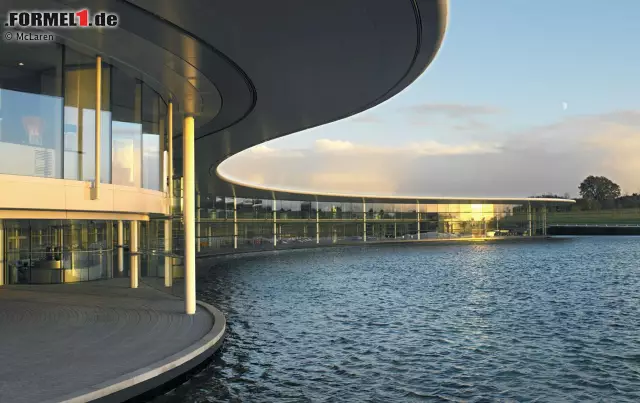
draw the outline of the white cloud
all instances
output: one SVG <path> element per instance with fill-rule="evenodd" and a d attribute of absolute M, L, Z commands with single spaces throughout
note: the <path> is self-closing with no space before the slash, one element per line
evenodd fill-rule
<path fill-rule="evenodd" d="M 273 149 L 264 144 L 260 144 L 250 148 L 248 151 L 255 154 L 271 154 L 277 151 Z"/>
<path fill-rule="evenodd" d="M 448 155 L 473 154 L 496 153 L 501 151 L 499 145 L 495 144 L 485 144 L 477 142 L 454 144 L 449 144 L 431 140 L 411 143 L 395 147 L 374 146 L 363 144 L 359 144 L 344 140 L 319 139 L 315 142 L 313 151 L 325 153 L 345 153 L 351 156 L 370 154 L 406 154 L 407 156 L 432 155 Z"/>
<path fill-rule="evenodd" d="M 299 158 L 304 156 L 304 154 L 298 150 L 294 150 L 275 148 L 270 147 L 265 144 L 259 144 L 244 151 L 235 156 L 234 158 L 254 159 L 261 159 L 268 158 L 272 159 L 283 158 Z"/>
<path fill-rule="evenodd" d="M 459 155 L 476 154 L 497 153 L 501 152 L 500 146 L 493 144 L 482 144 L 478 143 L 460 144 L 445 144 L 435 141 L 425 141 L 423 142 L 410 144 L 409 149 L 410 150 L 422 155 Z"/>
<path fill-rule="evenodd" d="M 590 174 L 604 175 L 618 183 L 626 192 L 640 191 L 640 158 L 640 113 L 633 111 L 623 111 L 608 114 L 567 118 L 556 123 L 492 136 L 492 142 L 485 141 L 477 135 L 473 141 L 437 141 L 433 139 L 410 143 L 401 144 L 402 135 L 398 135 L 395 147 L 357 143 L 347 140 L 319 139 L 311 149 L 285 150 L 265 145 L 255 153 L 242 153 L 225 162 L 224 171 L 240 179 L 252 178 L 265 186 L 354 193 L 418 194 L 438 196 L 527 196 L 549 192 L 560 194 L 567 192 L 576 195 L 579 182 Z M 299 156 L 296 160 L 285 158 L 292 155 Z M 256 177 L 256 170 L 260 170 L 260 178 Z"/>
<path fill-rule="evenodd" d="M 348 141 L 337 140 L 323 139 L 317 139 L 314 145 L 315 149 L 321 152 L 330 151 L 341 151 L 352 150 L 356 147 L 354 144 Z"/>
<path fill-rule="evenodd" d="M 640 155 L 640 128 L 627 126 L 616 124 L 607 124 L 605 130 L 597 131 L 592 135 L 586 138 L 583 143 L 586 149 L 590 151 L 599 153 L 602 157 L 594 162 L 594 170 L 605 173 L 612 179 L 621 185 L 624 190 L 631 193 L 640 191 L 640 182 L 637 174 L 640 170 L 640 160 L 637 155 Z"/>

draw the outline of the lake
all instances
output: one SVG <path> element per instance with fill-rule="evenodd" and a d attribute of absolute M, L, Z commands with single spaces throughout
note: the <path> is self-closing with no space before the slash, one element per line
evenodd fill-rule
<path fill-rule="evenodd" d="M 228 337 L 208 368 L 155 402 L 276 402 L 505 401 L 640 401 L 640 237 L 585 237 L 538 242 L 482 243 L 447 245 L 388 245 L 271 252 L 257 256 L 240 256 L 222 260 L 199 262 L 202 278 L 198 278 L 198 298 L 219 307 L 228 318 Z"/>

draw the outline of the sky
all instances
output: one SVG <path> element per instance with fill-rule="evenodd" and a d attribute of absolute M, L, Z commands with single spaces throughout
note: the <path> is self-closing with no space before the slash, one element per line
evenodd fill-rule
<path fill-rule="evenodd" d="M 297 189 L 370 194 L 476 197 L 523 197 L 548 193 L 578 197 L 578 185 L 587 175 L 604 175 L 621 185 L 623 193 L 640 192 L 640 50 L 640 0 L 620 0 L 606 2 L 591 0 L 490 0 L 482 1 L 450 0 L 448 27 L 443 44 L 436 58 L 423 75 L 405 90 L 379 106 L 347 119 L 294 134 L 254 147 L 227 160 L 220 168 L 222 173 L 259 185 Z M 249 168 L 258 160 L 261 164 L 261 173 Z"/>

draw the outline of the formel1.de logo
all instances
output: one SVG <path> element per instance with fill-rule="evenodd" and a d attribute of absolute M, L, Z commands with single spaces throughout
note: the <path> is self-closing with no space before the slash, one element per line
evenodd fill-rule
<path fill-rule="evenodd" d="M 87 28 L 91 27 L 106 28 L 118 27 L 118 14 L 101 11 L 92 15 L 88 9 L 83 9 L 78 11 L 11 11 L 7 13 L 6 18 L 5 27 L 20 28 Z"/>

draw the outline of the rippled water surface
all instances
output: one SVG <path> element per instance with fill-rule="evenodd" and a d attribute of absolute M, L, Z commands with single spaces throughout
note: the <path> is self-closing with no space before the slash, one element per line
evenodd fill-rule
<path fill-rule="evenodd" d="M 640 401 L 640 237 L 598 237 L 530 243 L 445 245 L 413 245 L 331 248 L 319 250 L 278 252 L 214 262 L 199 280 L 199 298 L 218 306 L 228 317 L 228 338 L 208 368 L 178 389 L 160 398 L 156 402 L 214 402 L 218 401 L 285 402 L 499 401 Z"/>

